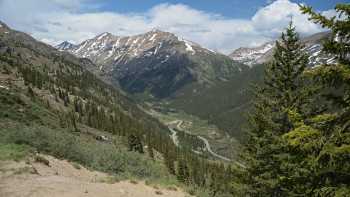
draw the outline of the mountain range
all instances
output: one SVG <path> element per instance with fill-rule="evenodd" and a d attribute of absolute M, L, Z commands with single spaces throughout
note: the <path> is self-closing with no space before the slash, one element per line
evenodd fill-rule
<path fill-rule="evenodd" d="M 257 47 L 249 48 L 239 48 L 227 56 L 215 51 L 201 46 L 195 43 L 182 38 L 174 34 L 156 29 L 152 31 L 142 34 L 129 37 L 124 37 L 116 36 L 106 32 L 85 41 L 77 45 L 66 42 L 64 42 L 56 46 L 57 49 L 68 52 L 78 57 L 89 59 L 99 67 L 94 69 L 95 72 L 102 72 L 115 79 L 122 89 L 134 95 L 143 95 L 142 98 L 155 99 L 163 99 L 175 95 L 183 90 L 188 89 L 194 92 L 234 78 L 245 72 L 249 72 L 250 67 L 260 64 L 265 64 L 272 60 L 276 40 L 268 42 Z M 309 54 L 310 69 L 324 63 L 330 63 L 335 62 L 333 58 L 326 55 L 322 52 L 322 40 L 330 36 L 330 32 L 323 32 L 302 39 L 306 46 L 303 52 Z"/>
<path fill-rule="evenodd" d="M 103 71 L 109 75 L 115 77 L 123 89 L 130 93 L 137 93 L 146 94 L 156 98 L 164 98 L 169 96 L 189 85 L 198 84 L 206 86 L 211 86 L 220 82 L 228 80 L 237 75 L 249 69 L 249 67 L 245 65 L 233 60 L 227 56 L 210 49 L 205 48 L 193 42 L 184 39 L 171 33 L 156 29 L 144 34 L 128 37 L 115 36 L 109 33 L 104 33 L 77 45 L 73 45 L 65 42 L 55 47 L 61 50 L 66 51 L 78 57 L 90 59 L 99 66 L 99 70 Z"/>
<path fill-rule="evenodd" d="M 246 64 L 250 66 L 254 66 L 254 65 L 267 63 L 273 59 L 273 54 L 276 46 L 276 42 L 279 40 L 275 40 L 263 44 L 257 47 L 250 48 L 242 47 L 237 49 L 230 54 L 229 55 L 231 58 L 242 63 Z M 312 35 L 308 37 L 302 38 L 301 40 L 306 46 L 302 52 L 309 54 L 309 64 L 311 68 L 325 63 L 334 63 L 335 59 L 331 57 L 322 52 L 322 44 L 323 40 L 330 37 L 331 31 L 326 31 L 328 32 L 323 32 Z"/>

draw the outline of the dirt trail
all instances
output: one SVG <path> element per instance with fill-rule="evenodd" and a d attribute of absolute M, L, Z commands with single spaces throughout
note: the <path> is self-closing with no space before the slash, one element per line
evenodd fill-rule
<path fill-rule="evenodd" d="M 66 161 L 59 160 L 50 156 L 44 156 L 49 161 L 50 167 L 40 163 L 32 163 L 32 165 L 28 165 L 23 161 L 19 162 L 9 161 L 0 161 L 0 196 L 13 197 L 20 197 L 24 196 L 29 197 L 59 197 L 63 196 L 68 197 L 94 197 L 98 196 L 105 197 L 113 196 L 128 197 L 152 197 L 156 196 L 179 197 L 183 197 L 187 195 L 179 189 L 175 191 L 172 191 L 164 189 L 156 189 L 147 185 L 143 182 L 133 184 L 128 181 L 119 182 L 114 184 L 109 184 L 102 181 L 106 180 L 107 175 L 101 172 L 91 171 L 84 168 L 79 169 L 75 168 L 72 164 Z M 26 172 L 19 174 L 14 173 L 25 167 L 30 168 L 34 168 L 37 170 L 37 174 L 33 174 Z M 162 194 L 156 194 L 157 191 Z"/>

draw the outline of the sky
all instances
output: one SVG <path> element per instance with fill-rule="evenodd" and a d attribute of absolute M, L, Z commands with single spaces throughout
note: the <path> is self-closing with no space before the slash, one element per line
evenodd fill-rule
<path fill-rule="evenodd" d="M 109 32 L 118 36 L 129 36 L 141 34 L 157 29 L 170 32 L 208 48 L 227 54 L 240 47 L 255 47 L 279 37 L 292 16 L 298 32 L 304 37 L 326 30 L 310 22 L 307 15 L 302 15 L 297 4 L 309 5 L 316 11 L 327 16 L 335 15 L 334 7 L 337 3 L 348 4 L 350 0 L 226 0 L 147 0 L 24 0 L 0 0 L 0 21 L 6 23 L 9 27 L 20 31 L 24 31 L 38 40 L 54 46 L 64 41 L 76 44 L 105 32 Z"/>

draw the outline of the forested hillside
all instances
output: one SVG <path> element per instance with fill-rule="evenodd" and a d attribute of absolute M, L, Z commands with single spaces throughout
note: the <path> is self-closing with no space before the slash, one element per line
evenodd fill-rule
<path fill-rule="evenodd" d="M 239 76 L 237 78 L 226 81 L 209 88 L 204 88 L 200 91 L 194 93 L 191 88 L 180 92 L 170 99 L 163 103 L 163 106 L 169 108 L 181 109 L 186 113 L 195 115 L 204 120 L 208 120 L 209 124 L 215 125 L 220 129 L 239 140 L 243 138 L 242 126 L 245 120 L 245 116 L 242 114 L 247 114 L 251 108 L 251 103 L 254 98 L 250 91 L 250 84 L 257 84 L 261 83 L 261 77 L 266 66 L 267 65 L 258 65 L 243 73 Z"/>

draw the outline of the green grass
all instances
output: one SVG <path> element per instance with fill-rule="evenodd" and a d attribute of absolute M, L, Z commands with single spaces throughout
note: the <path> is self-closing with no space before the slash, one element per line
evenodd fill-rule
<path fill-rule="evenodd" d="M 19 161 L 27 156 L 35 153 L 35 149 L 30 147 L 26 145 L 16 145 L 18 144 L 0 142 L 0 161 L 9 160 Z"/>

